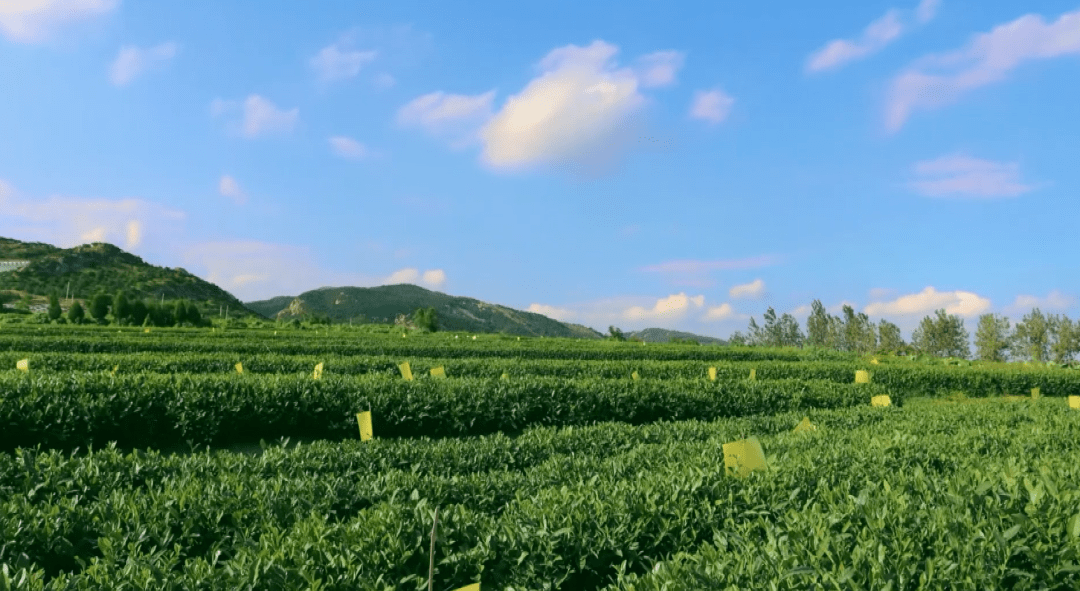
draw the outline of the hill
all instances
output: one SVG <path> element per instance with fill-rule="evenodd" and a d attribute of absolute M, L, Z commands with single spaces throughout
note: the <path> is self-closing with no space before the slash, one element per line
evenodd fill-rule
<path fill-rule="evenodd" d="M 600 333 L 588 327 L 560 322 L 539 314 L 517 310 L 465 297 L 456 297 L 409 284 L 401 284 L 368 288 L 350 287 L 327 287 L 309 291 L 296 296 L 281 296 L 266 300 L 244 303 L 248 308 L 266 317 L 285 319 L 324 316 L 336 322 L 347 322 L 352 319 L 380 322 L 392 322 L 400 315 L 409 315 L 419 308 L 435 308 L 440 330 L 478 332 L 504 332 L 517 335 L 597 339 L 603 337 Z"/>
<path fill-rule="evenodd" d="M 16 291 L 40 301 L 55 290 L 63 298 L 69 287 L 72 299 L 85 301 L 100 291 L 112 295 L 123 288 L 129 299 L 186 299 L 197 304 L 203 314 L 217 315 L 220 306 L 228 306 L 231 318 L 256 315 L 236 298 L 216 285 L 205 281 L 180 268 L 163 268 L 146 263 L 139 257 L 108 243 L 93 243 L 65 249 L 42 243 L 26 242 L 0 237 L 0 261 L 29 261 L 29 265 L 10 271 L 0 272 L 0 290 Z"/>
<path fill-rule="evenodd" d="M 710 344 L 727 345 L 726 341 L 717 338 L 702 336 L 690 333 L 659 328 L 650 328 L 639 331 L 628 333 L 626 337 L 637 337 L 647 342 L 664 343 L 669 342 L 672 338 L 687 339 L 693 340 L 703 344 Z"/>

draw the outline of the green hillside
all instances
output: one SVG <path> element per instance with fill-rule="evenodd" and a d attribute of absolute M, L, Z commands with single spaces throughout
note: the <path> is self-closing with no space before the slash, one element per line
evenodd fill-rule
<path fill-rule="evenodd" d="M 669 342 L 674 338 L 694 340 L 701 344 L 714 344 L 723 345 L 728 344 L 724 340 L 716 338 L 698 335 L 691 333 L 659 328 L 648 328 L 640 331 L 633 332 L 626 335 L 628 337 L 636 337 L 646 342 L 664 343 Z"/>
<path fill-rule="evenodd" d="M 266 317 L 285 319 L 325 316 L 336 322 L 362 321 L 377 322 L 392 322 L 400 315 L 409 315 L 419 308 L 435 308 L 441 330 L 477 332 L 504 332 L 517 335 L 598 339 L 603 335 L 588 327 L 560 322 L 539 314 L 517 310 L 464 297 L 456 297 L 409 284 L 366 288 L 350 287 L 327 287 L 309 291 L 295 297 L 287 296 L 245 303 L 248 308 Z"/>
<path fill-rule="evenodd" d="M 29 265 L 12 271 L 0 272 L 0 291 L 16 292 L 20 297 L 30 295 L 35 304 L 42 303 L 49 294 L 55 291 L 62 297 L 69 292 L 73 300 L 85 301 L 100 291 L 111 295 L 122 289 L 130 299 L 178 300 L 185 299 L 198 305 L 203 314 L 217 314 L 220 306 L 228 306 L 230 317 L 241 317 L 255 315 L 236 298 L 216 285 L 205 281 L 180 268 L 163 268 L 146 263 L 139 257 L 108 243 L 93 243 L 65 249 L 42 243 L 26 242 L 0 237 L 0 261 L 30 261 Z M 68 306 L 66 299 L 61 305 Z"/>

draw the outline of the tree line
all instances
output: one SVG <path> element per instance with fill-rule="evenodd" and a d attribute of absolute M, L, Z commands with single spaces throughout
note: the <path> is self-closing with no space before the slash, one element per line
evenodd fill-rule
<path fill-rule="evenodd" d="M 760 326 L 754 318 L 750 318 L 747 335 L 736 331 L 728 342 L 738 345 L 785 347 L 809 347 L 869 354 L 922 354 L 943 357 L 971 358 L 970 335 L 960 317 L 940 309 L 923 318 L 913 333 L 911 343 L 904 342 L 899 326 L 883 319 L 874 324 L 865 313 L 856 313 L 850 305 L 844 305 L 839 316 L 829 314 L 818 299 L 812 303 L 805 335 L 793 315 L 786 313 L 778 317 L 773 307 L 767 308 Z M 1013 360 L 1064 363 L 1072 361 L 1080 352 L 1080 324 L 1063 315 L 1047 314 L 1036 308 L 1013 326 L 1007 317 L 997 314 L 979 315 L 974 339 L 975 359 L 1001 362 Z"/>
<path fill-rule="evenodd" d="M 160 304 L 154 301 L 129 300 L 124 291 L 120 290 L 113 297 L 103 293 L 99 293 L 92 297 L 85 308 L 78 300 L 70 306 L 65 318 L 57 294 L 50 295 L 47 315 L 50 320 L 61 321 L 62 317 L 68 322 L 79 324 L 90 322 L 105 324 L 164 327 L 177 326 L 205 327 L 210 325 L 209 319 L 204 319 L 196 304 L 183 300 L 175 300 Z"/>

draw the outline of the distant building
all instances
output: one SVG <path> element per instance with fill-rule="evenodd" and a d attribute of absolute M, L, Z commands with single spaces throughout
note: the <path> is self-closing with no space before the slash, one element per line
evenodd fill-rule
<path fill-rule="evenodd" d="M 4 272 L 17 270 L 30 264 L 30 261 L 0 261 L 0 273 Z"/>

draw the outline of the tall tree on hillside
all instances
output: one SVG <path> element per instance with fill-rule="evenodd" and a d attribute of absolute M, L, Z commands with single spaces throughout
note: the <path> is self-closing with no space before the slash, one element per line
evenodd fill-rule
<path fill-rule="evenodd" d="M 118 324 L 125 320 L 129 319 L 131 311 L 130 308 L 130 304 L 124 291 L 120 289 L 113 298 L 112 307 L 112 314 L 114 319 Z"/>
<path fill-rule="evenodd" d="M 970 357 L 969 335 L 963 325 L 963 320 L 956 315 L 947 315 L 944 309 L 940 309 L 935 312 L 936 317 L 926 316 L 920 323 L 919 327 L 914 331 L 912 344 L 918 351 L 931 355 L 966 358 Z"/>
<path fill-rule="evenodd" d="M 1013 336 L 1013 351 L 1023 358 L 1042 363 L 1047 359 L 1050 341 L 1050 328 L 1046 316 L 1036 307 L 1030 314 L 1024 316 L 1020 322 L 1016 324 Z"/>
<path fill-rule="evenodd" d="M 104 322 L 109 310 L 110 298 L 105 294 L 100 292 L 91 299 L 89 312 L 92 318 L 99 323 Z"/>
<path fill-rule="evenodd" d="M 807 320 L 807 327 L 806 342 L 808 346 L 822 348 L 831 346 L 830 339 L 830 329 L 829 316 L 820 300 L 815 299 L 811 304 L 811 312 Z"/>
<path fill-rule="evenodd" d="M 1052 360 L 1056 363 L 1064 363 L 1071 361 L 1080 348 L 1080 336 L 1078 332 L 1079 326 L 1066 316 L 1062 315 L 1051 315 L 1048 319 L 1049 331 L 1051 338 L 1049 349 Z"/>
<path fill-rule="evenodd" d="M 879 321 L 877 329 L 878 335 L 878 351 L 894 353 L 903 350 L 905 346 L 900 329 L 897 325 L 883 319 Z"/>
<path fill-rule="evenodd" d="M 76 301 L 69 307 L 67 318 L 68 318 L 69 322 L 76 324 L 82 323 L 85 313 L 84 309 L 80 302 Z"/>
<path fill-rule="evenodd" d="M 50 320 L 56 320 L 60 318 L 62 314 L 62 310 L 59 301 L 58 295 L 53 291 L 49 298 L 48 316 Z"/>
<path fill-rule="evenodd" d="M 420 329 L 430 332 L 436 332 L 438 329 L 438 321 L 436 311 L 434 307 L 418 308 L 413 314 L 413 321 Z M 624 341 L 626 340 L 625 336 L 621 330 L 613 326 L 609 326 L 609 335 L 613 340 Z"/>
<path fill-rule="evenodd" d="M 138 325 L 144 325 L 148 312 L 147 304 L 141 300 L 137 300 L 131 303 L 131 319 L 133 324 Z"/>
<path fill-rule="evenodd" d="M 1010 330 L 1010 322 L 1008 318 L 994 314 L 984 314 L 979 317 L 975 336 L 976 354 L 979 359 L 986 361 L 1005 362 L 1012 338 Z"/>

